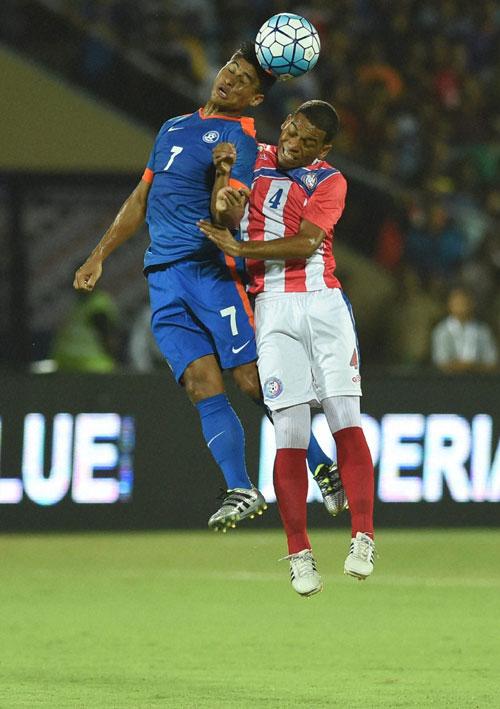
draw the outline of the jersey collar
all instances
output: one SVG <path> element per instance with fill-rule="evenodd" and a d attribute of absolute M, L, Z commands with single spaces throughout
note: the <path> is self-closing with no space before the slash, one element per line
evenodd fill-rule
<path fill-rule="evenodd" d="M 217 119 L 231 121 L 240 123 L 242 128 L 245 133 L 255 138 L 256 133 L 253 118 L 244 116 L 240 117 L 233 117 L 217 114 L 205 115 L 203 106 L 201 107 L 198 112 L 201 119 L 205 120 L 212 119 Z"/>

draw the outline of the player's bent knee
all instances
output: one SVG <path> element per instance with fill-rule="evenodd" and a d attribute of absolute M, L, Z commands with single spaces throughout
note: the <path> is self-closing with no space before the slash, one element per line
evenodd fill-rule
<path fill-rule="evenodd" d="M 204 357 L 191 363 L 186 369 L 182 377 L 181 381 L 191 402 L 195 404 L 210 397 L 215 396 L 224 392 L 224 386 L 220 369 L 214 357 Z"/>

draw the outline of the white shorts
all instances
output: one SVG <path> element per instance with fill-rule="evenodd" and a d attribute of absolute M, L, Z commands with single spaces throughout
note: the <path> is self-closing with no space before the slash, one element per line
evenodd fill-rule
<path fill-rule="evenodd" d="M 273 411 L 303 403 L 317 404 L 327 397 L 336 396 L 361 396 L 358 343 L 350 304 L 340 288 L 319 291 L 292 293 L 264 292 L 256 298 L 255 315 L 259 375 L 266 405 Z"/>

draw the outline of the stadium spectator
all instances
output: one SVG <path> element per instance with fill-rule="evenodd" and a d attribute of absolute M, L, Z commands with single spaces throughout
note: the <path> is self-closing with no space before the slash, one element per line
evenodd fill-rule
<path fill-rule="evenodd" d="M 63 371 L 98 373 L 109 373 L 117 370 L 120 347 L 120 342 L 118 310 L 111 296 L 103 291 L 93 292 L 89 298 L 80 293 L 74 307 L 68 316 L 61 329 L 56 335 L 51 358 L 55 361 L 58 370 Z"/>
<path fill-rule="evenodd" d="M 434 280 L 448 282 L 455 276 L 464 256 L 464 238 L 463 234 L 456 224 L 451 220 L 442 202 L 437 201 L 424 211 L 422 224 L 414 224 L 409 230 L 406 236 L 405 258 L 407 263 L 414 268 L 424 285 Z"/>
<path fill-rule="evenodd" d="M 498 351 L 494 336 L 488 325 L 475 319 L 474 314 L 474 302 L 470 293 L 462 287 L 456 287 L 451 290 L 448 299 L 448 309 L 449 315 L 437 325 L 432 334 L 432 360 L 435 366 L 444 373 L 453 374 L 468 372 L 490 372 L 496 369 L 498 361 Z"/>
<path fill-rule="evenodd" d="M 400 262 L 401 237 L 408 231 L 406 261 L 417 269 L 423 284 L 438 279 L 450 283 L 462 269 L 468 284 L 475 269 L 491 274 L 491 257 L 484 245 L 497 228 L 493 193 L 499 181 L 500 153 L 498 135 L 497 78 L 499 74 L 500 14 L 494 1 L 480 0 L 469 6 L 458 0 L 406 0 L 398 4 L 374 0 L 301 1 L 257 0 L 249 4 L 243 0 L 145 0 L 139 4 L 128 0 L 51 0 L 44 3 L 78 29 L 74 41 L 54 41 L 50 23 L 29 22 L 28 4 L 6 0 L 0 7 L 0 39 L 46 60 L 50 67 L 85 82 L 102 95 L 120 85 L 120 95 L 145 106 L 138 79 L 120 68 L 119 53 L 132 54 L 140 67 L 153 66 L 167 92 L 170 82 L 182 83 L 182 91 L 199 96 L 210 79 L 211 70 L 227 52 L 229 37 L 252 39 L 261 23 L 275 12 L 290 11 L 306 15 L 317 27 L 321 37 L 321 58 L 314 70 L 301 79 L 281 83 L 259 115 L 258 137 L 272 142 L 277 136 L 274 115 L 289 112 L 313 94 L 333 102 L 338 108 L 342 127 L 336 150 L 353 191 L 355 174 L 370 192 L 379 183 L 384 199 L 391 192 L 400 203 L 401 188 L 427 204 L 438 201 L 448 216 L 438 239 L 427 215 L 421 224 L 412 223 L 409 231 L 399 213 L 401 207 L 387 199 L 381 223 L 367 218 L 362 232 L 349 233 L 349 244 L 370 259 L 383 221 L 386 228 L 377 258 L 394 272 Z M 500 298 L 498 282 L 490 288 L 479 282 L 475 286 L 481 303 L 486 297 L 493 302 Z M 158 119 L 138 107 L 139 118 L 158 129 Z M 342 230 L 349 221 L 349 212 L 356 209 L 356 200 L 351 199 Z M 164 72 L 164 66 L 174 64 L 175 72 Z M 390 243 L 397 245 L 394 254 L 390 254 Z"/>

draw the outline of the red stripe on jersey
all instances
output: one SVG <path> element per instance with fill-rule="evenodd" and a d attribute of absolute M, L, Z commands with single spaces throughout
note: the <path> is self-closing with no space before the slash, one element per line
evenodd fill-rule
<path fill-rule="evenodd" d="M 250 241 L 263 241 L 265 234 L 264 228 L 265 224 L 265 218 L 263 212 L 263 206 L 269 190 L 270 182 L 262 180 L 257 180 L 253 186 L 249 207 L 248 222 L 248 236 Z M 265 274 L 265 262 L 262 260 L 246 259 L 246 269 L 251 281 L 250 292 L 255 293 L 263 290 Z"/>
<path fill-rule="evenodd" d="M 325 238 L 324 243 L 323 259 L 324 263 L 324 272 L 323 276 L 325 284 L 328 288 L 332 288 L 341 287 L 340 281 L 336 277 L 334 273 L 336 266 L 335 259 L 333 253 L 333 233 L 331 238 Z"/>
<path fill-rule="evenodd" d="M 294 260 L 285 260 L 285 292 L 302 292 L 307 290 L 306 285 L 306 275 L 305 271 L 306 259 L 298 259 Z M 295 236 L 296 230 L 290 231 L 290 225 L 299 221 L 299 229 L 300 227 L 300 222 L 297 217 L 292 208 L 292 198 L 296 189 L 301 194 L 301 190 L 295 185 L 291 186 L 283 212 L 283 219 L 285 226 L 285 238 Z M 300 194 L 299 199 L 303 202 L 303 195 Z"/>

